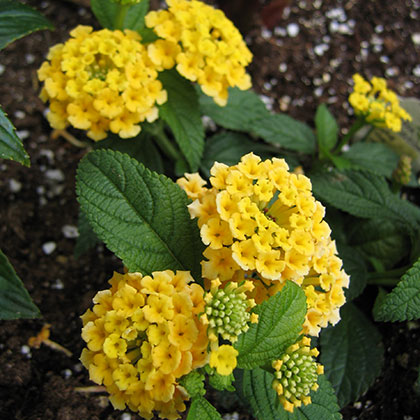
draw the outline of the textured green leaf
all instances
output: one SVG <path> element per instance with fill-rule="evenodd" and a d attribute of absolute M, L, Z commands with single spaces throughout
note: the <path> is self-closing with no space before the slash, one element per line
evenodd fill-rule
<path fill-rule="evenodd" d="M 216 409 L 216 408 L 211 405 L 205 398 L 201 397 L 202 398 L 197 398 L 193 399 L 188 413 L 187 420 L 222 420 L 221 416 Z"/>
<path fill-rule="evenodd" d="M 242 156 L 252 151 L 263 159 L 271 157 L 273 148 L 262 143 L 253 141 L 247 135 L 235 132 L 223 132 L 214 135 L 205 142 L 205 148 L 201 165 L 201 169 L 209 175 L 210 174 L 210 170 L 215 161 L 226 164 L 230 166 L 237 164 L 240 160 Z"/>
<path fill-rule="evenodd" d="M 281 147 L 287 149 L 305 153 L 313 153 L 315 149 L 315 137 L 309 126 L 290 117 L 284 114 L 269 114 L 267 117 L 256 120 L 252 122 L 252 132 L 261 137 L 267 142 Z"/>
<path fill-rule="evenodd" d="M 187 208 L 188 200 L 185 194 L 178 186 L 165 176 L 154 173 L 127 155 L 109 150 L 97 150 L 86 155 L 80 162 L 77 175 L 77 192 L 82 211 L 86 214 L 93 229 L 100 239 L 106 243 L 109 249 L 122 259 L 129 271 L 139 271 L 146 274 L 165 269 L 178 270 L 190 270 L 197 280 L 202 276 L 200 264 L 203 247 L 196 224 L 190 218 Z"/>
<path fill-rule="evenodd" d="M 362 220 L 356 221 L 349 236 L 349 243 L 353 248 L 357 248 L 365 255 L 369 257 L 373 257 L 380 260 L 383 265 L 386 269 L 391 269 L 408 254 L 411 246 L 409 237 L 402 232 L 398 225 L 391 221 L 377 218 L 378 219 Z"/>
<path fill-rule="evenodd" d="M 325 369 L 325 373 L 335 390 L 339 403 L 342 407 L 355 400 L 367 391 L 381 371 L 384 350 L 379 332 L 366 316 L 351 303 L 348 303 L 340 309 L 341 321 L 335 326 L 322 330 L 320 342 L 321 352 L 320 361 Z"/>
<path fill-rule="evenodd" d="M 40 316 L 39 309 L 35 306 L 30 297 L 21 280 L 17 275 L 4 253 L 0 249 L 0 319 L 7 320 L 23 318 L 36 318 Z"/>
<path fill-rule="evenodd" d="M 185 388 L 191 398 L 201 397 L 205 395 L 206 392 L 204 386 L 204 379 L 205 379 L 204 375 L 195 370 L 189 373 L 181 378 L 179 382 L 181 386 Z"/>
<path fill-rule="evenodd" d="M 344 152 L 341 156 L 349 160 L 353 169 L 364 169 L 381 176 L 391 177 L 398 164 L 398 155 L 389 147 L 384 144 L 378 143 L 364 143 L 358 142 L 351 146 L 348 151 Z"/>
<path fill-rule="evenodd" d="M 317 134 L 317 138 L 320 149 L 324 151 L 328 152 L 333 149 L 336 144 L 338 136 L 338 131 L 339 129 L 336 120 L 330 112 L 325 104 L 321 104 L 317 109 L 315 117 L 315 123 Z"/>
<path fill-rule="evenodd" d="M 93 248 L 96 244 L 100 242 L 97 236 L 91 227 L 88 220 L 87 216 L 83 212 L 79 210 L 78 225 L 78 231 L 79 235 L 77 238 L 74 253 L 75 258 L 78 258 Z"/>
<path fill-rule="evenodd" d="M 372 219 L 377 218 L 388 219 L 411 231 L 417 231 L 420 227 L 420 209 L 411 203 L 392 194 L 385 179 L 368 172 L 362 171 L 345 171 L 331 170 L 333 171 L 312 174 L 311 179 L 314 193 L 319 200 L 329 204 L 332 206 L 359 217 Z"/>
<path fill-rule="evenodd" d="M 256 93 L 250 90 L 244 91 L 237 88 L 229 88 L 229 94 L 227 106 L 222 107 L 216 104 L 213 99 L 200 91 L 199 101 L 202 113 L 212 118 L 215 123 L 225 128 L 237 131 L 248 132 L 252 130 L 253 126 L 253 121 L 263 118 L 270 115 L 265 105 Z"/>
<path fill-rule="evenodd" d="M 15 129 L 12 124 L 3 111 L 0 106 L 0 158 L 9 159 L 14 160 L 25 165 L 29 167 L 30 163 L 29 157 L 24 149 L 21 141 L 15 132 Z"/>
<path fill-rule="evenodd" d="M 343 262 L 344 271 L 350 276 L 350 284 L 348 289 L 345 289 L 345 293 L 347 301 L 353 300 L 362 293 L 366 286 L 367 282 L 367 267 L 362 255 L 358 251 L 353 248 L 338 242 L 337 243 L 337 247 L 339 255 Z"/>
<path fill-rule="evenodd" d="M 262 366 L 281 356 L 285 349 L 297 339 L 301 331 L 307 309 L 306 304 L 306 298 L 302 289 L 289 280 L 281 291 L 256 307 L 255 311 L 259 316 L 259 321 L 255 324 L 251 324 L 249 330 L 245 333 L 241 334 L 235 346 L 239 353 L 237 359 L 239 368 L 249 369 Z"/>
<path fill-rule="evenodd" d="M 0 0 L 0 49 L 2 49 L 13 41 L 33 32 L 42 29 L 54 29 L 53 25 L 41 14 L 34 9 L 15 0 Z"/>
<path fill-rule="evenodd" d="M 115 19 L 120 7 L 117 3 L 111 0 L 91 0 L 91 7 L 94 14 L 102 26 L 111 30 L 115 29 Z M 124 20 L 123 29 L 130 29 L 136 31 L 141 31 L 144 27 L 144 17 L 147 13 L 149 9 L 149 0 L 141 0 L 140 3 L 135 4 L 128 7 Z"/>
<path fill-rule="evenodd" d="M 160 173 L 164 172 L 162 157 L 151 136 L 146 130 L 147 124 L 144 124 L 145 126 L 136 138 L 123 139 L 112 133 L 108 138 L 94 144 L 94 149 L 110 149 L 128 154 L 133 158 L 142 163 L 150 170 Z"/>
<path fill-rule="evenodd" d="M 375 319 L 378 321 L 400 321 L 411 320 L 420 318 L 420 258 L 403 276 L 397 285 L 385 298 L 375 314 Z"/>
<path fill-rule="evenodd" d="M 333 388 L 324 375 L 319 375 L 318 380 L 319 387 L 316 392 L 312 391 L 310 395 L 312 400 L 311 404 L 295 409 L 293 413 L 286 412 L 278 402 L 278 398 L 276 393 L 272 387 L 273 375 L 259 368 L 251 370 L 245 370 L 238 375 L 237 382 L 237 387 L 242 400 L 250 406 L 256 419 L 257 420 L 337 420 L 341 419 L 336 397 Z"/>
<path fill-rule="evenodd" d="M 197 94 L 192 84 L 187 80 L 183 78 L 174 71 L 165 71 L 158 76 L 168 94 L 168 100 L 164 104 L 160 106 L 159 113 L 160 117 L 169 125 L 178 144 L 190 167 L 191 171 L 197 171 L 204 149 L 204 128 L 202 123 Z"/>

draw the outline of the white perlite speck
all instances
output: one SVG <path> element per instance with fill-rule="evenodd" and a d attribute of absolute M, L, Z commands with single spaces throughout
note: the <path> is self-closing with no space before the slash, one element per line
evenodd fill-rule
<path fill-rule="evenodd" d="M 290 23 L 289 25 L 288 23 L 286 30 L 287 30 L 287 34 L 291 37 L 296 37 L 299 33 L 300 29 L 298 25 L 295 23 Z"/>
<path fill-rule="evenodd" d="M 420 33 L 413 33 L 411 36 L 412 42 L 416 45 L 420 45 Z"/>
<path fill-rule="evenodd" d="M 123 413 L 120 418 L 120 420 L 131 420 L 132 418 L 131 414 L 127 413 Z"/>
<path fill-rule="evenodd" d="M 9 180 L 9 187 L 11 192 L 16 193 L 20 191 L 21 191 L 22 185 L 22 183 L 12 178 L 10 179 Z"/>
<path fill-rule="evenodd" d="M 52 241 L 48 241 L 50 242 L 47 242 L 42 245 L 42 249 L 45 254 L 48 255 L 52 254 L 56 248 L 56 243 Z"/>
<path fill-rule="evenodd" d="M 65 177 L 62 171 L 58 169 L 50 169 L 45 171 L 45 176 L 48 180 L 57 182 L 61 182 L 64 181 Z"/>
<path fill-rule="evenodd" d="M 71 238 L 69 239 L 76 238 L 79 236 L 78 228 L 76 226 L 70 225 L 64 225 L 62 228 L 62 232 L 65 238 Z"/>

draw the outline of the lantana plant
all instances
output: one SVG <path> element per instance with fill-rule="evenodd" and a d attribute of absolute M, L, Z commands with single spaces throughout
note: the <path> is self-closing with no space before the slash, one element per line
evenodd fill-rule
<path fill-rule="evenodd" d="M 418 319 L 420 210 L 401 194 L 405 187 L 419 187 L 410 167 L 410 157 L 372 139 L 376 130 L 399 132 L 412 118 L 382 78 L 374 77 L 368 81 L 358 74 L 354 75 L 354 91 L 348 97 L 356 118 L 346 134 L 340 132 L 337 122 L 324 103 L 317 108 L 313 128 L 286 115 L 269 112 L 257 94 L 250 90 L 251 80 L 245 69 L 253 57 L 237 29 L 220 11 L 197 0 L 167 0 L 167 8 L 150 11 L 148 0 L 91 0 L 92 10 L 104 29 L 81 26 L 72 29 L 66 42 L 52 47 L 37 74 L 43 85 L 40 95 L 49 107 L 47 117 L 52 127 L 68 138 L 85 136 L 91 149 L 79 163 L 76 188 L 81 210 L 79 252 L 86 251 L 87 245 L 100 239 L 121 260 L 126 270 L 112 275 L 107 286 L 96 292 L 92 306 L 81 316 L 84 346 L 80 359 L 88 371 L 90 379 L 101 387 L 115 408 L 136 411 L 144 418 L 179 419 L 188 408 L 187 419 L 221 419 L 221 415 L 206 398 L 206 385 L 221 391 L 235 392 L 257 419 L 269 420 L 293 418 L 339 419 L 339 409 L 363 394 L 380 373 L 384 351 L 377 328 L 354 301 L 368 285 L 380 288 L 372 313 L 377 322 Z M 206 133 L 203 116 L 215 123 L 216 133 Z"/>

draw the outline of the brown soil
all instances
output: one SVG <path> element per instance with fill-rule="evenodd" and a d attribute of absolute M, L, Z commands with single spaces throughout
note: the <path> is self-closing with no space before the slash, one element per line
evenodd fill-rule
<path fill-rule="evenodd" d="M 67 39 L 69 29 L 79 24 L 94 24 L 90 10 L 71 2 L 55 0 L 27 0 L 55 24 L 57 30 L 35 33 L 14 43 L 1 52 L 0 102 L 24 140 L 32 164 L 29 169 L 11 161 L 0 161 L 0 219 L 0 246 L 9 258 L 43 315 L 43 319 L 0 322 L 0 420 L 22 420 L 125 419 L 120 411 L 114 411 L 102 394 L 88 394 L 77 392 L 74 388 L 92 385 L 78 360 L 83 344 L 80 335 L 81 324 L 79 317 L 90 305 L 92 296 L 104 287 L 113 270 L 121 270 L 121 263 L 101 245 L 77 260 L 73 256 L 76 239 L 67 233 L 77 224 L 78 207 L 75 195 L 75 173 L 78 162 L 85 152 L 60 139 L 50 140 L 51 130 L 43 116 L 44 105 L 37 96 L 39 89 L 35 73 L 50 46 Z M 385 75 L 394 89 L 401 95 L 420 97 L 420 85 L 413 72 L 419 72 L 418 61 L 420 46 L 415 44 L 411 34 L 419 32 L 418 19 L 420 3 L 416 0 L 393 2 L 321 0 L 310 1 L 292 1 L 273 33 L 261 28 L 259 15 L 242 16 L 249 31 L 247 39 L 255 57 L 250 69 L 255 87 L 277 111 L 282 110 L 294 117 L 311 124 L 316 107 L 320 102 L 327 102 L 343 128 L 348 126 L 350 118 L 346 101 L 352 73 L 359 72 L 368 77 Z M 419 397 L 412 392 L 420 359 L 420 337 L 418 324 L 381 324 L 386 352 L 384 372 L 360 403 L 342 410 L 345 419 L 355 418 L 363 420 L 417 418 L 420 411 Z M 37 334 L 45 323 L 51 324 L 51 339 L 73 352 L 72 357 L 43 345 L 38 349 L 27 347 L 28 338 Z M 242 407 L 225 403 L 215 396 L 213 401 L 222 412 L 239 411 L 241 420 L 251 418 Z M 56 248 L 48 254 L 49 242 Z"/>

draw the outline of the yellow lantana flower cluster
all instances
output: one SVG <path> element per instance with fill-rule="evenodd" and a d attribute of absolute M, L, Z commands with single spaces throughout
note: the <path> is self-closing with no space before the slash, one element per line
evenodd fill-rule
<path fill-rule="evenodd" d="M 303 175 L 290 173 L 287 163 L 282 159 L 262 160 L 251 152 L 243 157 L 237 165 L 231 166 L 216 162 L 211 169 L 211 188 L 207 188 L 204 181 L 196 174 L 189 174 L 177 181 L 193 201 L 188 207 L 192 218 L 197 218 L 202 240 L 207 247 L 203 254 L 206 260 L 202 262 L 203 277 L 209 279 L 219 278 L 223 282 L 233 280 L 240 281 L 246 277 L 254 280 L 255 288 L 251 295 L 258 304 L 280 290 L 289 279 L 301 286 L 306 294 L 308 309 L 303 332 L 318 336 L 320 328 L 339 321 L 339 309 L 345 302 L 343 288 L 348 287 L 349 278 L 342 268 L 342 262 L 338 256 L 335 244 L 330 237 L 330 228 L 324 220 L 325 208 L 312 196 L 310 180 Z"/>
<path fill-rule="evenodd" d="M 138 411 L 143 418 L 152 419 L 153 411 L 157 411 L 161 418 L 179 419 L 179 413 L 185 410 L 184 400 L 188 398 L 177 386 L 178 379 L 208 362 L 207 346 L 208 348 L 207 327 L 199 321 L 198 314 L 204 312 L 204 290 L 194 282 L 189 272 L 181 271 L 173 272 L 168 270 L 161 272 L 155 272 L 150 276 L 143 276 L 139 273 L 114 274 L 110 281 L 111 288 L 97 293 L 93 300 L 93 310 L 88 310 L 82 317 L 83 324 L 82 337 L 88 346 L 82 352 L 81 361 L 89 371 L 90 379 L 105 386 L 110 395 L 110 400 L 116 409 L 123 409 L 127 406 L 134 411 Z"/>
<path fill-rule="evenodd" d="M 245 67 L 252 61 L 252 55 L 244 42 L 240 33 L 233 24 L 222 12 L 200 1 L 192 0 L 167 0 L 169 10 L 152 11 L 147 14 L 145 20 L 147 26 L 154 29 L 155 33 L 161 38 L 148 46 L 148 51 L 152 61 L 163 69 L 169 69 L 176 65 L 177 71 L 186 78 L 199 84 L 206 95 L 211 96 L 218 105 L 222 106 L 226 105 L 228 96 L 228 87 L 230 86 L 245 90 L 251 87 L 250 77 L 245 71 Z"/>
<path fill-rule="evenodd" d="M 155 66 L 148 56 L 146 48 L 140 43 L 140 36 L 134 31 L 111 31 L 107 29 L 93 31 L 92 27 L 79 25 L 70 32 L 71 37 L 65 44 L 57 44 L 50 49 L 47 58 L 38 71 L 39 80 L 45 82 L 41 94 L 42 100 L 50 102 L 49 111 L 47 117 L 52 127 L 58 129 L 63 129 L 69 124 L 78 129 L 87 130 L 87 136 L 96 141 L 105 138 L 108 130 L 124 138 L 135 137 L 140 131 L 140 123 L 145 120 L 152 122 L 159 116 L 156 104 L 163 104 L 167 99 L 167 94 L 157 77 L 158 73 Z"/>
<path fill-rule="evenodd" d="M 401 120 L 410 121 L 412 120 L 411 116 L 400 106 L 398 97 L 395 93 L 387 88 L 386 80 L 382 78 L 374 77 L 370 80 L 370 83 L 358 74 L 353 75 L 354 86 L 353 91 L 349 97 L 349 102 L 357 115 L 363 116 L 367 122 L 379 127 L 385 127 L 395 132 L 401 131 Z"/>

